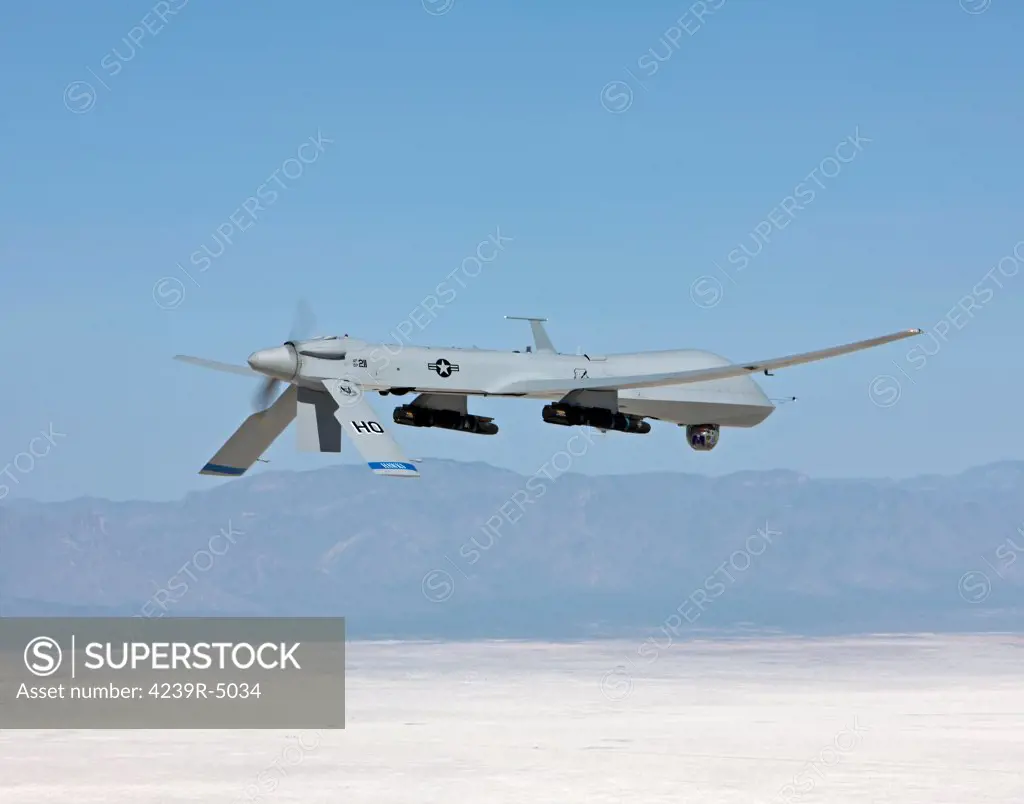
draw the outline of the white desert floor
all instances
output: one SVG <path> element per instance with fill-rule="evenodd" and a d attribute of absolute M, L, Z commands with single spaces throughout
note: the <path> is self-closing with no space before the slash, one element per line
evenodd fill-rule
<path fill-rule="evenodd" d="M 637 653 L 640 642 L 606 642 L 575 645 L 504 643 L 350 643 L 347 729 L 333 732 L 88 731 L 70 732 L 0 731 L 0 800 L 7 804 L 42 802 L 231 802 L 235 801 L 360 803 L 609 802 L 874 802 L 975 804 L 1024 801 L 1024 637 L 1009 636 L 961 637 L 912 636 L 830 640 L 770 640 L 681 643 Z"/>

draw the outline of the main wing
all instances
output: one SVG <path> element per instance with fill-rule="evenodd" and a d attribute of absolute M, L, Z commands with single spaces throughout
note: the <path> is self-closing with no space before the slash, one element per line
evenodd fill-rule
<path fill-rule="evenodd" d="M 420 477 L 419 473 L 414 464 L 407 460 L 399 447 L 377 419 L 377 414 L 366 400 L 361 388 L 349 380 L 329 379 L 322 382 L 339 406 L 334 414 L 351 437 L 353 443 L 375 474 L 402 477 Z"/>
<path fill-rule="evenodd" d="M 613 390 L 664 386 L 712 381 L 815 362 L 886 344 L 921 334 L 921 329 L 911 329 L 896 333 L 807 353 L 711 368 L 652 374 L 599 378 L 576 381 L 568 379 L 544 380 L 524 380 L 511 382 L 491 392 L 506 394 L 528 394 L 569 392 L 575 390 Z"/>

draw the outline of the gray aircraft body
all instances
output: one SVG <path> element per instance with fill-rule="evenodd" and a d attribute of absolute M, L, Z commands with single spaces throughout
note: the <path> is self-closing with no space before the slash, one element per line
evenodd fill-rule
<path fill-rule="evenodd" d="M 715 448 L 722 427 L 753 427 L 763 422 L 776 407 L 750 375 L 835 357 L 918 335 L 922 330 L 914 329 L 803 354 L 736 364 L 705 350 L 672 350 L 606 355 L 558 353 L 539 318 L 526 318 L 533 330 L 534 348 L 518 351 L 388 345 L 333 335 L 294 341 L 252 353 L 244 367 L 179 354 L 176 359 L 217 370 L 264 377 L 260 409 L 250 415 L 200 472 L 207 475 L 240 476 L 246 472 L 294 419 L 297 423 L 297 440 L 300 451 L 340 453 L 343 431 L 376 474 L 418 478 L 417 466 L 406 457 L 369 402 L 367 391 L 384 397 L 417 394 L 411 401 L 395 408 L 391 421 L 398 425 L 439 428 L 488 436 L 499 432 L 492 418 L 469 414 L 468 398 L 479 396 L 524 398 L 550 401 L 541 411 L 544 422 L 565 426 L 589 426 L 604 431 L 646 434 L 652 429 L 647 419 L 685 427 L 689 446 L 700 452 Z M 288 388 L 268 405 L 279 382 Z"/>

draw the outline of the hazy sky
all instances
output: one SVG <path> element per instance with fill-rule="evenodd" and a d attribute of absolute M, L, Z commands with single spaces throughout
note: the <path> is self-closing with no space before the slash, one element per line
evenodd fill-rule
<path fill-rule="evenodd" d="M 449 274 L 465 284 L 424 329 L 405 323 L 415 344 L 521 348 L 530 341 L 527 326 L 502 315 L 546 315 L 556 347 L 601 353 L 694 346 L 742 360 L 788 354 L 920 325 L 938 335 L 759 378 L 770 396 L 798 396 L 755 431 L 726 431 L 715 453 L 693 453 L 678 430 L 661 424 L 648 436 L 608 435 L 576 463 L 575 471 L 794 469 L 816 475 L 898 475 L 951 471 L 1001 458 L 1024 458 L 1024 434 L 1018 424 L 1024 280 L 1010 254 L 1023 240 L 1019 36 L 1024 8 L 1004 0 L 832 3 L 707 0 L 703 3 L 402 2 L 273 4 L 115 1 L 99 4 L 12 4 L 0 32 L 0 63 L 7 78 L 0 127 L 5 176 L 0 188 L 0 356 L 7 367 L 0 402 L 0 463 L 10 495 L 49 499 L 83 495 L 170 498 L 220 482 L 195 474 L 247 414 L 255 382 L 172 362 L 179 351 L 243 364 L 250 351 L 284 341 L 299 297 L 315 306 L 321 331 L 387 341 Z M 410 456 L 478 459 L 530 473 L 565 443 L 567 432 L 541 423 L 539 402 L 472 402 L 503 427 L 494 438 L 408 428 L 397 433 Z M 312 467 L 357 456 L 298 456 L 289 430 L 268 454 L 274 468 Z M 460 271 L 481 241 L 500 232 L 505 247 L 473 277 Z"/>

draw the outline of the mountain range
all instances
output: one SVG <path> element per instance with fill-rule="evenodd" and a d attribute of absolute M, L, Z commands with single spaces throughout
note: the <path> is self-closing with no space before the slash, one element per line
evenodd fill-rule
<path fill-rule="evenodd" d="M 814 479 L 792 471 L 743 472 L 721 477 L 660 473 L 597 477 L 553 470 L 530 478 L 484 464 L 433 460 L 424 462 L 419 480 L 384 479 L 351 464 L 303 472 L 262 471 L 171 502 L 115 501 L 87 498 L 57 503 L 15 501 L 0 505 L 0 615 L 230 616 L 345 615 L 352 637 L 439 638 L 579 638 L 635 634 L 765 631 L 803 632 L 1015 630 L 1024 620 L 1024 462 L 1000 462 L 952 476 L 923 476 L 911 479 Z"/>

